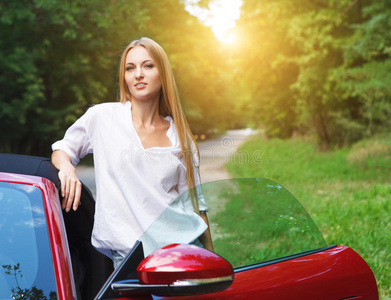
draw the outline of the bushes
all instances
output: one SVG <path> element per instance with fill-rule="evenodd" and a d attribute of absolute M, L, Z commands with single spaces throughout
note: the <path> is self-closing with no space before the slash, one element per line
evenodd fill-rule
<path fill-rule="evenodd" d="M 370 139 L 366 139 L 356 143 L 351 149 L 347 157 L 349 163 L 360 167 L 364 169 L 377 168 L 383 168 L 391 170 L 391 138 L 381 137 L 377 137 Z"/>

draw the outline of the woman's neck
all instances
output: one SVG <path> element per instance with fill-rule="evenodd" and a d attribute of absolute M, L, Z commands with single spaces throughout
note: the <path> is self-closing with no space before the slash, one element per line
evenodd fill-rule
<path fill-rule="evenodd" d="M 139 124 L 140 126 L 147 127 L 155 125 L 161 122 L 161 118 L 159 112 L 159 101 L 140 101 L 132 98 L 132 106 L 131 110 L 133 122 Z"/>

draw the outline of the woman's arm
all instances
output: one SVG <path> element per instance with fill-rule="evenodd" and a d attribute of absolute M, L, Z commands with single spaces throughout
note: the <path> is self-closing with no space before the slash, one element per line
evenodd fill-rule
<path fill-rule="evenodd" d="M 206 212 L 200 212 L 200 215 L 204 221 L 208 226 L 208 227 L 204 233 L 199 237 L 200 241 L 204 246 L 207 249 L 211 251 L 214 251 L 210 229 L 208 218 Z"/>
<path fill-rule="evenodd" d="M 80 201 L 82 185 L 76 174 L 75 168 L 72 164 L 69 155 L 65 152 L 61 150 L 57 150 L 52 153 L 52 163 L 59 171 L 58 175 L 61 182 L 61 195 L 63 198 L 62 204 L 62 208 L 69 212 L 72 206 L 73 210 L 77 210 L 78 206 L 81 204 Z"/>

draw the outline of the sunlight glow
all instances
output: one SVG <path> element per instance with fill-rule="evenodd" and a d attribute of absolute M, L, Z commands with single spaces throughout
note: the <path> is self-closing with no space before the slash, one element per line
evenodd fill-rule
<path fill-rule="evenodd" d="M 200 0 L 185 0 L 185 7 L 188 12 L 194 16 L 196 16 L 201 22 L 207 26 L 210 26 L 214 34 L 218 40 L 225 44 L 229 44 L 235 42 L 236 38 L 234 34 L 229 30 L 235 27 L 235 22 L 240 16 L 240 8 L 242 5 L 242 0 L 212 0 L 208 8 L 202 8 L 197 5 Z"/>

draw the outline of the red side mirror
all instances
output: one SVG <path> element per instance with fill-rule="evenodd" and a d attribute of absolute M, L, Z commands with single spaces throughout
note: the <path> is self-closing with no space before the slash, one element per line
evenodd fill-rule
<path fill-rule="evenodd" d="M 155 251 L 142 261 L 137 270 L 140 282 L 144 284 L 174 284 L 180 282 L 194 282 L 199 281 L 205 282 L 209 280 L 214 281 L 221 279 L 233 278 L 233 269 L 230 263 L 218 255 L 205 249 L 193 245 L 183 244 L 172 244 Z"/>
<path fill-rule="evenodd" d="M 137 283 L 130 280 L 125 280 L 113 283 L 111 286 L 116 292 L 123 296 L 152 294 L 159 295 L 169 295 L 173 296 L 182 295 L 192 295 L 209 293 L 221 291 L 227 289 L 232 283 L 234 276 L 233 268 L 230 263 L 218 255 L 203 248 L 197 246 L 185 244 L 172 244 L 155 251 L 143 260 L 139 265 L 137 269 L 139 280 Z"/>

